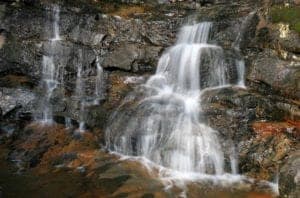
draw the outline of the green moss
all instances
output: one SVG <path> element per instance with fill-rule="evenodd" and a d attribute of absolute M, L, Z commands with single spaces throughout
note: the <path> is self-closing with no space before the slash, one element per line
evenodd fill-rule
<path fill-rule="evenodd" d="M 271 8 L 270 14 L 272 22 L 277 23 L 281 22 L 288 23 L 290 26 L 290 28 L 300 33 L 300 7 L 287 7 L 275 6 Z"/>
<path fill-rule="evenodd" d="M 300 22 L 299 20 L 296 24 L 295 22 L 294 28 L 299 34 L 300 32 Z"/>

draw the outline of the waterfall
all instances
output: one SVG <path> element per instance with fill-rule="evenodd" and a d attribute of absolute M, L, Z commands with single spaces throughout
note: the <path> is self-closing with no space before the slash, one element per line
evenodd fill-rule
<path fill-rule="evenodd" d="M 52 123 L 52 110 L 50 106 L 50 100 L 54 90 L 55 89 L 57 85 L 57 81 L 55 79 L 55 75 L 54 77 L 55 71 L 55 66 L 53 62 L 53 57 L 43 56 L 43 82 L 45 85 L 45 90 L 46 90 L 43 114 L 42 122 L 47 123 Z"/>
<path fill-rule="evenodd" d="M 74 96 L 74 99 L 78 102 L 79 106 L 79 126 L 77 132 L 82 133 L 86 131 L 87 127 L 85 118 L 86 112 L 86 108 L 95 105 L 99 105 L 99 100 L 103 99 L 104 83 L 104 73 L 100 63 L 100 59 L 96 50 L 94 50 L 96 57 L 95 61 L 96 71 L 96 75 L 94 78 L 94 92 L 90 93 L 89 92 L 88 88 L 90 81 L 89 74 L 92 68 L 91 65 L 83 65 L 84 59 L 85 58 L 82 49 L 78 49 L 77 62 L 77 66 L 76 64 L 77 69 L 76 84 Z"/>
<path fill-rule="evenodd" d="M 100 63 L 100 59 L 99 56 L 96 56 L 96 69 L 97 73 L 95 81 L 95 95 L 94 104 L 99 104 L 99 101 L 102 97 L 104 85 L 103 86 L 104 78 L 103 73 L 103 69 Z"/>
<path fill-rule="evenodd" d="M 65 65 L 59 61 L 62 55 L 60 54 L 63 50 L 61 44 L 63 42 L 60 36 L 60 29 L 59 25 L 60 17 L 60 7 L 54 4 L 51 8 L 51 15 L 49 21 L 51 21 L 51 25 L 47 23 L 47 27 L 45 28 L 48 32 L 48 25 L 51 29 L 50 33 L 46 32 L 46 35 L 52 35 L 44 43 L 44 49 L 45 55 L 43 55 L 42 68 L 41 87 L 45 92 L 44 96 L 41 101 L 40 108 L 36 116 L 36 120 L 49 124 L 53 123 L 53 109 L 51 101 L 56 89 L 64 86 Z M 95 74 L 95 72 L 91 72 L 91 68 L 90 65 L 84 65 L 84 54 L 82 49 L 78 49 L 77 54 L 77 64 L 74 65 L 77 69 L 76 84 L 75 91 L 72 98 L 79 103 L 78 108 L 79 114 L 78 118 L 79 124 L 78 132 L 84 132 L 86 128 L 85 119 L 85 115 L 86 107 L 92 105 L 98 105 L 100 100 L 103 99 L 104 83 L 104 74 L 103 69 L 100 64 L 100 59 L 97 52 L 96 55 L 96 76 L 92 78 L 95 84 L 95 90 L 93 94 L 87 89 L 90 85 L 90 74 Z M 69 118 L 65 117 L 65 123 L 67 128 L 70 128 L 72 124 Z M 99 35 L 97 35 L 95 40 L 99 40 Z"/>
<path fill-rule="evenodd" d="M 245 81 L 245 62 L 243 58 L 242 57 L 240 47 L 242 41 L 245 33 L 247 30 L 252 18 L 254 17 L 256 12 L 252 12 L 248 14 L 242 22 L 241 26 L 235 41 L 233 42 L 232 46 L 235 50 L 239 56 L 240 58 L 235 61 L 236 65 L 237 73 L 238 77 L 237 81 L 237 85 L 243 88 L 246 88 Z"/>
<path fill-rule="evenodd" d="M 55 5 L 53 6 L 54 14 L 54 18 L 53 16 L 54 20 L 53 25 L 54 35 L 52 39 L 53 41 L 57 41 L 61 40 L 59 33 L 59 26 L 58 22 L 60 21 L 60 11 L 59 6 Z"/>
<path fill-rule="evenodd" d="M 146 97 L 138 103 L 134 112 L 130 114 L 128 120 L 123 121 L 125 115 L 119 112 L 112 117 L 111 125 L 106 132 L 106 139 L 108 148 L 119 153 L 132 156 L 140 156 L 145 157 L 162 166 L 185 173 L 198 172 L 196 173 L 219 175 L 224 174 L 224 155 L 219 137 L 218 131 L 211 128 L 201 121 L 201 102 L 200 98 L 201 92 L 204 88 L 212 88 L 227 85 L 226 72 L 222 48 L 208 43 L 210 34 L 209 33 L 212 27 L 212 23 L 208 22 L 204 22 L 198 24 L 185 26 L 181 29 L 177 43 L 163 54 L 159 61 L 156 74 L 151 77 L 144 86 L 146 89 L 145 93 Z"/>
<path fill-rule="evenodd" d="M 78 51 L 78 61 L 77 70 L 76 83 L 75 96 L 79 103 L 80 108 L 79 115 L 79 127 L 78 131 L 80 132 L 84 132 L 85 130 L 84 114 L 85 108 L 85 95 L 84 84 L 83 75 L 84 69 L 82 64 L 83 56 L 82 51 L 80 48 Z"/>
<path fill-rule="evenodd" d="M 97 74 L 96 78 L 95 89 L 95 95 L 98 97 L 100 97 L 102 93 L 102 89 L 103 77 L 103 68 L 101 67 L 99 58 L 97 55 L 96 60 Z"/>
<path fill-rule="evenodd" d="M 62 69 L 60 65 L 55 64 L 54 57 L 56 52 L 57 44 L 58 41 L 61 40 L 59 34 L 59 24 L 58 26 L 59 18 L 59 11 L 60 13 L 59 7 L 55 5 L 52 9 L 53 14 L 52 19 L 53 17 L 53 38 L 52 38 L 48 40 L 49 44 L 47 50 L 46 48 L 47 54 L 48 55 L 43 55 L 43 59 L 42 64 L 43 67 L 42 72 L 42 87 L 43 87 L 45 91 L 45 95 L 43 99 L 42 105 L 43 109 L 42 118 L 41 122 L 50 124 L 53 122 L 53 118 L 51 105 L 50 101 L 54 91 L 61 82 L 62 84 L 63 78 L 63 74 Z"/>
<path fill-rule="evenodd" d="M 71 118 L 67 117 L 65 119 L 65 125 L 67 129 L 73 128 L 72 127 L 72 122 Z"/>
<path fill-rule="evenodd" d="M 83 82 L 84 84 L 82 77 L 83 73 L 82 56 L 82 51 L 80 48 L 78 51 L 78 62 L 77 69 L 76 84 L 75 93 L 79 100 L 80 99 L 84 96 L 83 90 L 84 86 Z"/>
<path fill-rule="evenodd" d="M 243 59 L 239 60 L 236 60 L 237 74 L 238 74 L 237 77 L 238 75 L 237 85 L 241 87 L 245 87 L 244 88 L 246 87 L 245 82 L 244 75 L 245 77 L 245 63 Z"/>

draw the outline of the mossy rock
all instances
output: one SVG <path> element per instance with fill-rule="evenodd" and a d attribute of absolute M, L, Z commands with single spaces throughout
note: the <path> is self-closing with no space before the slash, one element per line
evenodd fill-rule
<path fill-rule="evenodd" d="M 270 13 L 271 18 L 272 22 L 277 23 L 281 22 L 288 23 L 292 29 L 299 33 L 300 35 L 300 8 L 299 6 L 295 7 L 289 7 L 275 6 L 271 8 Z"/>

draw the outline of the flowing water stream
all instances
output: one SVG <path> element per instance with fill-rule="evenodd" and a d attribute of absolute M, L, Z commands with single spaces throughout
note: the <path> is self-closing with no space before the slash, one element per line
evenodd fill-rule
<path fill-rule="evenodd" d="M 185 173 L 195 173 L 221 175 L 225 173 L 224 166 L 224 156 L 218 132 L 205 124 L 201 119 L 201 103 L 200 98 L 202 90 L 227 85 L 226 68 L 224 65 L 224 57 L 222 47 L 208 43 L 212 26 L 211 22 L 205 22 L 197 24 L 185 26 L 181 29 L 177 43 L 163 54 L 159 61 L 156 74 L 149 79 L 145 85 L 147 98 L 140 101 L 135 115 L 131 115 L 132 117 L 126 127 L 116 132 L 109 128 L 107 131 L 107 141 L 109 149 L 126 155 L 137 156 L 142 156 L 164 167 Z M 118 123 L 118 119 L 114 119 L 114 125 Z M 236 168 L 232 166 L 232 172 L 236 172 Z M 233 156 L 230 160 L 234 161 Z"/>
<path fill-rule="evenodd" d="M 44 90 L 44 96 L 40 105 L 39 111 L 43 112 L 38 114 L 35 119 L 45 124 L 50 124 L 54 123 L 53 116 L 53 108 L 51 104 L 51 99 L 55 90 L 58 88 L 62 88 L 66 85 L 64 83 L 65 65 L 63 63 L 59 63 L 59 58 L 64 55 L 59 53 L 63 50 L 60 42 L 64 42 L 60 36 L 60 29 L 59 25 L 60 17 L 60 9 L 58 5 L 54 5 L 50 8 L 51 13 L 47 20 L 52 24 L 45 24 L 50 26 L 52 31 L 50 34 L 51 38 L 47 39 L 44 44 L 45 51 L 45 55 L 43 55 L 42 68 L 41 88 Z M 104 79 L 104 73 L 100 63 L 100 59 L 96 50 L 95 55 L 96 75 L 94 81 L 94 92 L 87 97 L 86 90 L 86 80 L 88 80 L 89 71 L 85 70 L 91 70 L 90 65 L 83 65 L 84 55 L 83 50 L 79 49 L 77 52 L 77 59 L 75 67 L 77 68 L 76 76 L 75 91 L 72 97 L 79 102 L 79 132 L 85 132 L 85 108 L 90 105 L 99 105 L 99 101 L 103 99 Z M 72 119 L 66 116 L 65 123 L 67 128 L 72 127 Z M 48 14 L 48 8 L 47 10 L 47 16 Z"/>
<path fill-rule="evenodd" d="M 210 32 L 213 25 L 210 21 L 181 27 L 176 44 L 165 51 L 159 61 L 156 73 L 135 93 L 131 94 L 111 117 L 106 132 L 106 145 L 109 150 L 119 156 L 121 160 L 132 160 L 140 162 L 153 174 L 157 173 L 164 184 L 166 191 L 178 188 L 182 190 L 180 197 L 188 197 L 188 185 L 192 183 L 211 181 L 209 185 L 216 184 L 230 188 L 246 183 L 252 183 L 256 180 L 238 174 L 238 165 L 237 152 L 231 140 L 224 140 L 218 132 L 205 123 L 201 103 L 201 94 L 208 90 L 231 86 L 245 87 L 244 80 L 244 60 L 236 60 L 238 67 L 236 71 L 238 77 L 236 85 L 230 84 L 228 70 L 222 47 L 210 43 Z M 277 185 L 265 181 L 261 181 L 276 193 Z"/>
<path fill-rule="evenodd" d="M 239 87 L 246 88 L 245 81 L 245 62 L 243 58 L 242 57 L 240 48 L 241 48 L 240 46 L 243 39 L 243 35 L 245 35 L 245 32 L 248 31 L 248 27 L 252 17 L 254 17 L 256 12 L 252 12 L 248 14 L 242 22 L 240 29 L 235 41 L 233 42 L 232 46 L 235 50 L 237 54 L 238 54 L 240 58 L 236 60 L 235 60 L 237 72 L 238 79 L 237 84 Z"/>
<path fill-rule="evenodd" d="M 43 68 L 42 73 L 42 80 L 41 84 L 45 91 L 45 95 L 43 99 L 42 105 L 43 109 L 42 117 L 43 118 L 39 119 L 43 123 L 51 124 L 53 121 L 52 109 L 50 103 L 51 98 L 54 90 L 56 89 L 59 84 L 63 82 L 63 68 L 59 65 L 55 63 L 54 58 L 56 54 L 57 47 L 57 43 L 61 40 L 59 33 L 59 27 L 58 23 L 60 17 L 59 16 L 60 10 L 58 6 L 53 6 L 52 10 L 53 16 L 52 15 L 53 27 L 53 36 L 48 41 L 49 43 L 47 51 L 47 55 L 44 55 L 42 64 Z"/>

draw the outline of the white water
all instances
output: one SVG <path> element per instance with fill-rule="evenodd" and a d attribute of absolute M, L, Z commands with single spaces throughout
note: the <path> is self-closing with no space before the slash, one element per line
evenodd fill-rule
<path fill-rule="evenodd" d="M 61 40 L 59 32 L 59 26 L 58 22 L 60 21 L 60 11 L 59 6 L 55 5 L 54 6 L 53 8 L 54 12 L 54 20 L 53 25 L 54 35 L 52 39 L 53 41 L 57 41 Z"/>
<path fill-rule="evenodd" d="M 95 92 L 96 96 L 99 96 L 97 97 L 101 96 L 102 92 L 103 75 L 103 68 L 101 67 L 99 58 L 97 55 L 96 60 L 97 74 L 96 79 Z"/>
<path fill-rule="evenodd" d="M 253 184 L 259 181 L 238 174 L 238 163 L 236 150 L 230 140 L 222 143 L 228 144 L 226 153 L 219 137 L 219 133 L 208 126 L 201 120 L 201 103 L 200 98 L 201 94 L 208 90 L 218 89 L 231 86 L 226 77 L 226 65 L 223 58 L 223 50 L 219 46 L 208 44 L 210 31 L 212 24 L 207 22 L 189 26 L 183 27 L 179 35 L 178 42 L 161 56 L 159 61 L 156 74 L 152 77 L 142 86 L 146 97 L 135 104 L 135 108 L 132 112 L 132 108 L 121 111 L 123 107 L 129 104 L 125 102 L 112 116 L 109 127 L 106 131 L 106 139 L 107 147 L 115 154 L 119 155 L 121 160 L 134 160 L 142 163 L 150 173 L 158 174 L 165 187 L 166 191 L 180 188 L 182 191 L 179 197 L 187 197 L 188 185 L 191 182 L 209 181 L 213 184 L 220 185 L 224 187 L 246 187 L 242 184 Z M 239 61 L 241 68 L 236 69 L 239 74 L 238 85 L 243 86 L 244 63 Z M 276 185 L 265 181 L 258 182 L 265 184 L 277 194 Z M 226 156 L 232 171 L 227 173 L 224 168 Z M 129 103 L 136 99 L 129 95 Z"/>
<path fill-rule="evenodd" d="M 82 56 L 82 51 L 80 48 L 78 51 L 78 61 L 77 70 L 76 83 L 76 87 L 75 92 L 76 96 L 80 99 L 84 96 L 83 90 L 84 86 L 84 82 L 82 78 L 83 77 L 83 73 Z"/>
<path fill-rule="evenodd" d="M 85 108 L 85 101 L 84 97 L 85 97 L 84 83 L 83 76 L 83 72 L 84 72 L 82 63 L 83 57 L 82 51 L 81 48 L 78 52 L 78 60 L 77 71 L 76 86 L 75 95 L 77 99 L 79 102 L 80 109 L 79 114 L 79 125 L 78 132 L 82 133 L 85 132 L 84 112 Z"/>
<path fill-rule="evenodd" d="M 237 71 L 238 79 L 237 85 L 242 88 L 246 88 L 245 79 L 245 63 L 243 58 L 242 58 L 240 49 L 241 41 L 243 40 L 243 36 L 248 29 L 249 24 L 251 21 L 252 17 L 254 17 L 255 13 L 256 12 L 252 12 L 247 16 L 246 16 L 244 20 L 243 20 L 238 34 L 235 41 L 233 43 L 233 47 L 240 56 L 241 57 L 237 60 L 236 61 L 236 67 Z"/>
<path fill-rule="evenodd" d="M 43 65 L 41 85 L 45 92 L 45 96 L 41 102 L 42 112 L 42 116 L 39 115 L 35 118 L 43 123 L 50 124 L 54 123 L 53 122 L 53 109 L 51 103 L 51 99 L 55 90 L 60 86 L 64 86 L 64 77 L 65 69 L 64 65 L 58 63 L 59 57 L 63 55 L 58 53 L 61 52 L 60 46 L 61 48 L 60 42 L 63 42 L 60 36 L 60 30 L 59 26 L 60 16 L 60 11 L 59 6 L 53 5 L 51 9 L 52 12 L 50 18 L 49 16 L 49 21 L 51 21 L 51 25 L 47 24 L 51 27 L 51 32 L 46 34 L 51 36 L 46 43 L 47 49 L 45 50 L 47 55 L 44 55 L 42 65 Z M 95 87 L 95 91 L 87 97 L 86 84 L 85 80 L 89 80 L 88 76 L 91 69 L 88 65 L 83 65 L 84 60 L 83 53 L 82 49 L 79 49 L 77 55 L 77 65 L 74 65 L 77 67 L 76 86 L 74 96 L 75 101 L 79 101 L 79 116 L 78 120 L 79 124 L 78 131 L 83 133 L 86 129 L 85 117 L 85 108 L 90 105 L 99 105 L 99 100 L 103 98 L 104 82 L 104 77 L 103 70 L 100 64 L 100 60 L 98 56 L 96 58 L 96 68 Z M 70 128 L 71 123 L 69 122 L 71 118 L 65 118 L 66 128 Z M 90 70 L 85 72 L 85 69 Z"/>
<path fill-rule="evenodd" d="M 53 17 L 52 15 L 53 21 L 53 38 L 49 39 L 49 48 L 47 49 L 48 55 L 44 55 L 42 65 L 43 65 L 42 76 L 42 86 L 44 87 L 45 91 L 45 95 L 43 103 L 43 110 L 41 122 L 44 123 L 51 124 L 53 121 L 52 109 L 50 103 L 51 98 L 53 94 L 53 92 L 57 87 L 63 80 L 63 75 L 61 66 L 55 64 L 54 61 L 54 57 L 56 50 L 57 42 L 62 39 L 60 39 L 59 32 L 59 24 L 58 26 L 59 18 L 59 13 L 60 11 L 58 6 L 55 6 L 52 8 L 53 12 Z"/>
<path fill-rule="evenodd" d="M 57 85 L 57 83 L 55 80 L 54 74 L 55 72 L 55 66 L 53 62 L 53 57 L 43 56 L 43 82 L 45 85 L 46 94 L 45 95 L 45 101 L 43 113 L 42 122 L 45 123 L 52 123 L 53 121 L 52 114 L 52 110 L 49 105 L 52 94 Z"/>
<path fill-rule="evenodd" d="M 245 63 L 243 59 L 239 60 L 236 60 L 236 64 L 238 76 L 237 84 L 239 87 L 246 88 L 244 76 L 245 76 Z"/>
<path fill-rule="evenodd" d="M 201 109 L 200 100 L 200 96 L 202 88 L 210 88 L 227 85 L 227 80 L 225 75 L 226 69 L 224 66 L 223 51 L 221 47 L 214 45 L 208 44 L 209 34 L 212 25 L 209 21 L 191 26 L 186 26 L 181 29 L 177 43 L 166 52 L 162 56 L 159 61 L 156 74 L 149 79 L 145 86 L 147 89 L 147 97 L 139 103 L 136 114 L 132 115 L 129 121 L 126 122 L 127 127 L 123 126 L 118 126 L 119 122 L 118 118 L 114 118 L 112 126 L 107 131 L 107 144 L 110 149 L 126 155 L 143 156 L 160 165 L 181 173 L 189 175 L 194 173 L 203 174 L 221 175 L 225 173 L 224 166 L 224 155 L 219 138 L 218 132 L 208 126 L 199 119 Z"/>
<path fill-rule="evenodd" d="M 179 37 L 177 43 L 185 43 L 189 44 L 198 43 L 207 43 L 209 36 L 210 29 L 212 28 L 212 24 L 209 22 L 205 22 L 195 25 L 189 25 L 185 26 L 180 30 Z"/>
<path fill-rule="evenodd" d="M 91 65 L 83 65 L 84 60 L 83 51 L 79 48 L 77 59 L 78 57 L 77 66 L 76 87 L 74 96 L 75 98 L 79 103 L 79 109 L 80 107 L 79 116 L 79 126 L 77 132 L 84 133 L 87 129 L 87 127 L 85 119 L 86 112 L 86 108 L 95 105 L 99 105 L 100 100 L 103 99 L 105 86 L 104 85 L 104 74 L 103 69 L 100 63 L 100 59 L 98 55 L 97 56 L 98 53 L 95 49 L 96 58 L 95 62 L 96 68 L 96 75 L 94 79 L 94 91 L 90 93 L 88 93 L 89 79 L 89 73 L 92 69 Z"/>
<path fill-rule="evenodd" d="M 67 117 L 65 119 L 65 125 L 67 129 L 69 129 L 73 127 L 71 118 Z"/>

